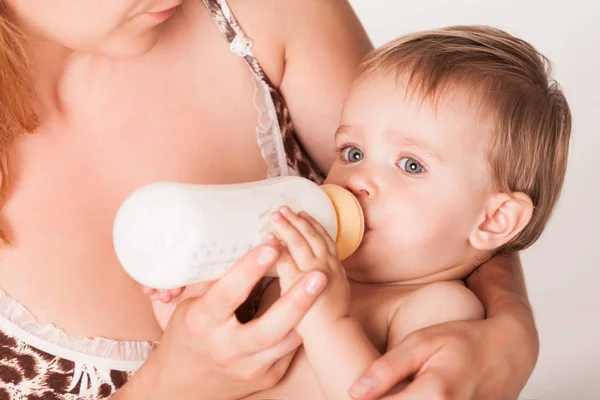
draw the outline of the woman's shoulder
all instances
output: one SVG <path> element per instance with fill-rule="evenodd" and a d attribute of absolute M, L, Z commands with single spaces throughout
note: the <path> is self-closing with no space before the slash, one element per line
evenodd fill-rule
<path fill-rule="evenodd" d="M 311 58 L 305 51 L 309 48 L 316 50 L 324 49 L 334 46 L 339 49 L 357 45 L 362 47 L 361 55 L 372 47 L 367 37 L 347 0 L 191 0 L 183 4 L 179 18 L 175 19 L 167 31 L 167 42 L 175 41 L 200 48 L 217 35 L 223 35 L 218 30 L 218 20 L 220 16 L 214 14 L 221 9 L 226 8 L 225 13 L 231 13 L 240 26 L 253 43 L 252 49 L 264 70 L 275 85 L 279 86 L 283 78 L 285 64 L 289 57 L 295 55 L 295 48 L 302 47 L 305 58 Z M 354 52 L 352 47 L 349 51 Z"/>
<path fill-rule="evenodd" d="M 169 53 L 169 57 L 160 56 L 188 64 L 184 74 L 214 73 L 206 65 L 233 70 L 232 66 L 243 67 L 243 62 L 235 59 L 224 36 L 221 9 L 226 7 L 245 34 L 252 42 L 252 53 L 271 83 L 282 93 L 294 123 L 294 129 L 303 146 L 322 171 L 327 171 L 335 153 L 333 136 L 338 124 L 342 106 L 361 59 L 372 47 L 368 37 L 347 0 L 226 0 L 190 0 L 172 25 L 161 51 Z M 236 76 L 242 70 L 235 69 Z"/>

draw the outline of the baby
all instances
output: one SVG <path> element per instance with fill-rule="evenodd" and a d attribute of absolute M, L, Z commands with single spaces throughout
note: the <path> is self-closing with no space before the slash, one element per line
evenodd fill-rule
<path fill-rule="evenodd" d="M 296 328 L 304 343 L 279 385 L 251 396 L 247 399 L 283 399 L 287 400 L 348 399 L 350 386 L 374 360 L 415 330 L 443 322 L 484 318 L 483 306 L 460 281 L 499 250 L 519 251 L 533 244 L 541 234 L 558 199 L 566 171 L 571 125 L 569 106 L 555 83 L 549 83 L 546 59 L 529 44 L 502 31 L 485 27 L 453 27 L 404 36 L 371 53 L 365 61 L 344 106 L 341 124 L 335 136 L 338 152 L 326 182 L 342 186 L 353 192 L 364 210 L 366 230 L 361 247 L 341 265 L 338 260 L 335 244 L 322 227 L 308 215 L 284 208 L 272 215 L 273 234 L 268 240 L 286 245 L 277 267 L 280 278 L 265 291 L 259 311 L 260 315 L 307 270 L 322 270 L 328 277 L 328 287 Z"/>
<path fill-rule="evenodd" d="M 334 243 L 321 226 L 306 214 L 295 214 L 285 207 L 272 216 L 274 232 L 288 250 L 278 264 L 279 281 L 266 290 L 259 313 L 263 311 L 306 270 L 322 270 L 328 277 L 328 286 L 296 329 L 304 341 L 284 379 L 270 390 L 254 394 L 247 399 L 348 399 L 350 386 L 373 361 L 413 331 L 447 321 L 484 318 L 484 310 L 476 297 L 460 281 L 499 250 L 522 250 L 537 241 L 559 197 L 566 170 L 571 124 L 567 101 L 555 83 L 549 83 L 545 58 L 527 43 L 498 30 L 485 27 L 455 27 L 404 36 L 373 52 L 365 61 L 344 107 L 341 124 L 335 136 L 338 155 L 326 181 L 351 190 L 363 206 L 367 229 L 361 247 L 340 266 Z"/>

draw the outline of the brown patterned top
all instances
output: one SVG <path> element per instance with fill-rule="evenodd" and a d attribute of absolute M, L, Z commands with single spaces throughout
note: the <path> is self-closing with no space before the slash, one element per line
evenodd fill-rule
<path fill-rule="evenodd" d="M 0 400 L 60 400 L 103 399 L 108 398 L 126 382 L 133 372 L 113 370 L 108 371 L 106 377 L 95 377 L 96 381 L 92 383 L 91 375 L 82 375 L 75 372 L 76 365 L 73 361 L 53 355 L 37 349 L 20 339 L 6 334 L 0 331 Z"/>

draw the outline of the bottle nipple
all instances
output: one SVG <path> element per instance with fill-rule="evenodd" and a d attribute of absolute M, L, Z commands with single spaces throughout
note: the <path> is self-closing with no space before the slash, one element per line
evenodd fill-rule
<path fill-rule="evenodd" d="M 354 253 L 358 248 L 362 241 L 364 233 L 364 216 L 361 205 L 353 194 L 349 191 L 340 186 L 331 184 L 325 184 L 320 187 L 327 195 L 330 199 L 336 211 L 338 226 L 336 241 L 338 252 L 338 256 L 341 262 Z"/>

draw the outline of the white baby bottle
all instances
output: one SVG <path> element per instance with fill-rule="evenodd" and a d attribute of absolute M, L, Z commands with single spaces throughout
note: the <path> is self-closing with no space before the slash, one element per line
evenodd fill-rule
<path fill-rule="evenodd" d="M 132 193 L 120 207 L 114 220 L 113 239 L 115 251 L 120 263 L 131 277 L 143 285 L 158 289 L 169 289 L 218 278 L 248 251 L 264 242 L 266 234 L 270 232 L 270 214 L 285 205 L 296 212 L 305 211 L 318 221 L 336 241 L 340 260 L 344 259 L 356 251 L 362 240 L 364 229 L 364 219 L 362 210 L 356 198 L 348 191 L 340 186 L 327 184 L 320 186 L 305 178 L 289 176 L 248 183 L 221 185 L 205 185 L 170 182 L 159 182 L 146 185 Z"/>

